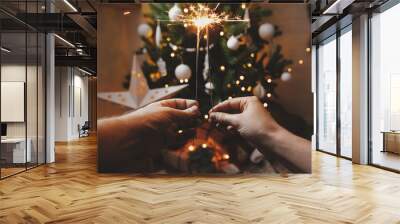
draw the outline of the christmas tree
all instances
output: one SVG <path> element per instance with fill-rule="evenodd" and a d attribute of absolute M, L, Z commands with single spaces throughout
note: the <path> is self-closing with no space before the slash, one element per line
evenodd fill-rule
<path fill-rule="evenodd" d="M 268 22 L 268 17 L 273 13 L 263 4 L 226 4 L 214 3 L 204 4 L 190 3 L 160 4 L 155 3 L 143 5 L 143 11 L 147 22 L 138 26 L 138 33 L 143 41 L 143 46 L 134 53 L 145 56 L 141 69 L 148 81 L 150 88 L 159 88 L 182 84 L 188 84 L 189 88 L 185 88 L 178 97 L 198 100 L 202 111 L 206 117 L 210 108 L 217 103 L 228 98 L 255 95 L 260 99 L 279 123 L 297 135 L 309 137 L 310 129 L 301 118 L 292 115 L 284 110 L 277 102 L 278 97 L 275 91 L 278 80 L 287 81 L 291 77 L 289 65 L 293 63 L 282 55 L 282 47 L 274 42 L 275 37 L 283 34 L 278 27 Z M 177 170 L 198 173 L 222 172 L 229 173 L 235 173 L 253 169 L 253 165 L 263 164 L 261 153 L 241 139 L 219 131 L 210 126 L 207 121 L 197 128 L 196 137 L 177 150 L 165 150 L 164 160 Z M 124 86 L 129 87 L 130 74 Z M 260 170 L 266 168 L 261 166 Z"/>
<path fill-rule="evenodd" d="M 161 87 L 185 83 L 189 83 L 189 88 L 185 89 L 180 96 L 199 100 L 203 112 L 208 111 L 213 104 L 231 97 L 255 95 L 267 105 L 272 99 L 277 97 L 275 93 L 276 80 L 280 79 L 284 81 L 290 79 L 290 73 L 286 70 L 291 61 L 284 58 L 281 52 L 282 47 L 274 42 L 274 38 L 282 34 L 279 28 L 269 23 L 267 19 L 272 12 L 268 9 L 257 4 L 197 4 L 191 3 L 159 4 L 147 4 L 148 8 L 143 10 L 147 22 L 138 26 L 138 32 L 144 42 L 143 47 L 135 53 L 145 55 L 145 61 L 141 66 L 143 74 L 148 78 L 150 88 Z M 218 21 L 207 21 L 208 17 L 203 18 L 208 25 L 199 28 L 195 22 L 200 13 L 204 16 L 215 15 Z"/>

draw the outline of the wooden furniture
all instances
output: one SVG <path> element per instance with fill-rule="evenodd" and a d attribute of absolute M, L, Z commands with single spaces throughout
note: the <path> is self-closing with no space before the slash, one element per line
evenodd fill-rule
<path fill-rule="evenodd" d="M 383 136 L 383 148 L 382 152 L 389 152 L 393 153 L 400 154 L 400 131 L 384 131 L 382 132 Z"/>
<path fill-rule="evenodd" d="M 30 138 L 24 139 L 26 138 L 4 138 L 6 139 L 1 139 L 1 158 L 4 162 L 6 164 L 20 164 L 28 162 L 31 162 L 31 147 L 32 143 Z M 27 147 L 24 146 L 27 145 Z"/>

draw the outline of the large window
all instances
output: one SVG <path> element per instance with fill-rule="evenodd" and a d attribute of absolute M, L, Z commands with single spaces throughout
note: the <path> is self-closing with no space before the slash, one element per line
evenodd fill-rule
<path fill-rule="evenodd" d="M 340 152 L 341 156 L 352 158 L 352 37 L 351 26 L 349 26 L 345 29 L 344 29 L 340 37 L 340 88 Z"/>
<path fill-rule="evenodd" d="M 373 15 L 371 22 L 371 77 L 370 118 L 371 122 L 370 129 L 370 135 L 372 143 L 370 157 L 373 164 L 393 169 L 400 170 L 400 75 L 399 59 L 400 45 L 400 31 L 397 26 L 400 20 L 400 3 L 383 12 Z"/>
<path fill-rule="evenodd" d="M 336 36 L 334 36 L 319 45 L 317 54 L 318 66 L 318 90 L 317 94 L 318 104 L 318 132 L 317 147 L 321 150 L 332 153 L 336 153 L 336 139 L 337 141 L 336 135 L 337 131 L 336 126 L 336 81 L 337 74 L 336 72 L 337 68 L 336 64 L 337 58 Z"/>
<path fill-rule="evenodd" d="M 317 149 L 323 151 L 347 158 L 352 158 L 352 26 L 350 24 L 335 34 L 318 45 L 317 58 L 317 80 L 318 84 L 317 95 L 317 116 L 318 120 L 317 125 Z"/>

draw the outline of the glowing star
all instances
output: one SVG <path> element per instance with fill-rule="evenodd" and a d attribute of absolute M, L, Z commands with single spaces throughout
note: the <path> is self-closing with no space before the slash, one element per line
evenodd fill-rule
<path fill-rule="evenodd" d="M 150 89 L 146 79 L 142 73 L 137 72 L 136 67 L 136 55 L 134 55 L 133 60 L 133 64 L 131 74 L 130 86 L 128 91 L 116 92 L 108 92 L 98 93 L 98 98 L 118 104 L 134 109 L 142 107 L 153 102 L 157 101 L 174 96 L 178 92 L 188 86 L 187 84 L 172 86 L 165 85 L 165 88 Z"/>

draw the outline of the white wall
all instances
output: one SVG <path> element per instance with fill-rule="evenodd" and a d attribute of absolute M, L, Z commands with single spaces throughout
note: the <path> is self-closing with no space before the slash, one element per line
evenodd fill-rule
<path fill-rule="evenodd" d="M 37 117 L 36 113 L 32 113 L 32 111 L 36 111 L 37 104 L 36 99 L 37 95 L 36 90 L 36 81 L 34 77 L 36 77 L 36 66 L 28 66 L 17 64 L 6 64 L 1 66 L 1 81 L 10 82 L 23 82 L 27 83 L 25 79 L 27 74 L 29 88 L 27 86 L 27 106 L 30 107 L 27 111 L 28 129 L 28 137 L 30 137 L 29 134 L 34 131 L 30 131 L 30 127 L 32 127 L 32 130 L 36 130 L 36 123 Z M 7 122 L 7 137 L 25 137 L 25 130 L 26 122 Z M 1 110 L 7 110 L 7 108 L 1 108 Z"/>
<path fill-rule="evenodd" d="M 7 64 L 9 65 L 2 65 L 1 68 L 1 81 L 12 81 L 25 82 L 26 69 L 25 65 L 11 64 Z M 25 137 L 25 123 L 23 122 L 10 122 L 12 123 L 7 123 L 7 137 Z M 28 71 L 32 69 L 31 67 L 28 67 Z M 6 110 L 6 108 L 1 108 L 1 110 Z"/>
<path fill-rule="evenodd" d="M 7 138 L 25 138 L 26 135 L 29 141 L 32 152 L 32 161 L 35 162 L 37 157 L 40 163 L 44 163 L 45 138 L 44 140 L 45 131 L 44 128 L 45 124 L 44 107 L 44 75 L 43 70 L 41 66 L 37 67 L 32 65 L 25 66 L 25 64 L 12 63 L 8 64 L 3 64 L 1 67 L 1 82 L 24 82 L 26 85 L 26 105 L 21 108 L 23 113 L 27 113 L 26 121 L 20 122 L 7 122 Z M 0 110 L 11 110 L 11 108 L 3 108 Z M 40 156 L 36 156 L 38 152 Z M 6 95 L 1 97 L 7 97 Z"/>
<path fill-rule="evenodd" d="M 68 124 L 69 110 L 68 112 L 69 104 L 69 99 L 68 90 L 70 82 L 70 78 L 68 74 L 69 69 L 66 67 L 56 67 L 55 70 L 55 141 L 64 141 L 68 140 L 69 125 Z"/>
<path fill-rule="evenodd" d="M 73 113 L 72 126 L 72 134 L 73 136 L 77 136 L 79 135 L 78 130 L 77 128 L 78 124 L 83 125 L 85 121 L 88 121 L 88 77 L 86 76 L 81 76 L 82 73 L 79 73 L 79 75 L 74 74 L 74 97 L 74 108 L 72 109 Z"/>
<path fill-rule="evenodd" d="M 67 141 L 79 138 L 78 125 L 83 125 L 88 119 L 88 78 L 76 68 L 68 67 L 56 67 L 55 100 L 55 141 Z"/>

